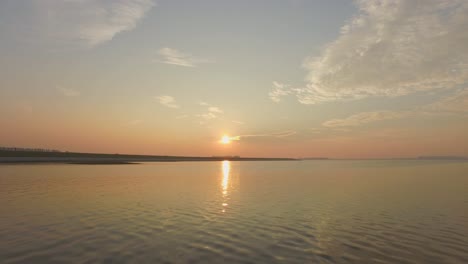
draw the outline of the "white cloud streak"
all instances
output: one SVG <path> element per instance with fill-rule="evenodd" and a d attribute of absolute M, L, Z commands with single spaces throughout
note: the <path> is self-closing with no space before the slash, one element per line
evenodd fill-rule
<path fill-rule="evenodd" d="M 423 107 L 424 110 L 432 111 L 447 112 L 457 113 L 462 112 L 468 112 L 468 89 L 464 89 L 458 91 L 455 93 L 427 106 Z"/>
<path fill-rule="evenodd" d="M 325 127 L 331 128 L 348 127 L 354 127 L 373 122 L 386 120 L 399 119 L 407 117 L 411 115 L 412 113 L 408 111 L 377 111 L 373 112 L 364 112 L 352 115 L 346 118 L 340 119 L 331 119 L 321 124 Z"/>
<path fill-rule="evenodd" d="M 246 134 L 242 135 L 230 136 L 229 139 L 231 141 L 239 141 L 243 139 L 259 137 L 276 138 L 283 138 L 291 136 L 297 134 L 297 132 L 293 130 L 289 130 L 285 131 L 271 133 L 259 134 Z"/>
<path fill-rule="evenodd" d="M 288 85 L 275 81 L 273 83 L 273 90 L 269 92 L 269 96 L 272 101 L 276 102 L 280 102 L 282 97 L 290 94 L 293 93 L 293 89 Z"/>
<path fill-rule="evenodd" d="M 358 0 L 359 13 L 342 27 L 340 36 L 326 47 L 319 56 L 307 59 L 303 67 L 309 72 L 306 79 L 307 83 L 304 87 L 294 88 L 274 82 L 270 98 L 277 103 L 282 97 L 293 93 L 301 104 L 317 104 L 327 102 L 356 100 L 376 96 L 401 96 L 420 91 L 453 88 L 468 81 L 468 20 L 468 1 L 464 0 Z"/>
<path fill-rule="evenodd" d="M 205 108 L 206 106 L 206 113 L 204 113 L 196 115 L 196 117 L 203 119 L 203 121 L 200 121 L 200 124 L 205 124 L 206 122 L 207 121 L 216 119 L 220 118 L 220 116 L 224 114 L 224 112 L 221 108 L 214 106 L 213 106 L 208 103 L 202 101 L 197 104 Z"/>
<path fill-rule="evenodd" d="M 133 30 L 145 15 L 155 4 L 153 0 L 115 0 L 111 1 L 93 0 L 29 0 L 37 15 L 36 25 L 31 25 L 32 28 L 37 29 L 39 37 L 45 36 L 47 40 L 55 43 L 71 45 L 77 45 L 89 47 L 93 47 L 113 39 L 116 35 L 122 32 Z"/>
<path fill-rule="evenodd" d="M 221 114 L 224 113 L 223 110 L 222 110 L 218 107 L 217 107 L 212 106 L 208 108 L 208 110 L 209 112 Z"/>
<path fill-rule="evenodd" d="M 185 67 L 195 67 L 202 63 L 207 63 L 212 61 L 209 60 L 198 58 L 175 49 L 167 47 L 164 48 L 161 48 L 158 52 L 158 53 L 162 58 L 161 62 L 167 64 Z"/>
<path fill-rule="evenodd" d="M 351 115 L 345 118 L 338 118 L 329 120 L 322 123 L 322 127 L 332 128 L 351 127 L 355 127 L 378 121 L 401 119 L 405 118 L 430 116 L 432 117 L 440 115 L 462 115 L 468 113 L 468 89 L 461 89 L 432 103 L 402 111 L 383 111 L 363 112 Z"/>
<path fill-rule="evenodd" d="M 58 87 L 57 86 L 57 91 L 63 95 L 63 96 L 70 97 L 76 97 L 80 95 L 80 92 L 76 90 L 70 88 Z"/>
<path fill-rule="evenodd" d="M 211 113 L 206 113 L 197 115 L 197 117 L 199 117 L 205 120 L 209 120 L 217 118 L 217 115 L 214 114 L 210 112 Z"/>
<path fill-rule="evenodd" d="M 259 134 L 247 134 L 236 136 L 237 137 L 240 139 L 244 138 L 257 137 L 269 137 L 282 138 L 291 136 L 295 134 L 297 134 L 297 132 L 293 130 L 288 130 L 284 131 L 271 133 Z"/>
<path fill-rule="evenodd" d="M 175 99 L 171 96 L 164 95 L 162 96 L 155 97 L 156 100 L 160 102 L 159 103 L 167 107 L 172 108 L 179 108 L 179 107 L 178 103 L 177 105 Z"/>

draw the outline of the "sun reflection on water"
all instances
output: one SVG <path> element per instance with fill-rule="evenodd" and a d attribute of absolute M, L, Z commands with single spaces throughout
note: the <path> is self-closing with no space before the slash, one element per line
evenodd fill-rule
<path fill-rule="evenodd" d="M 227 199 L 230 175 L 231 166 L 230 161 L 226 160 L 222 162 L 222 178 L 221 185 L 223 202 L 222 204 L 223 208 L 222 212 L 224 213 L 225 211 L 225 207 L 227 207 L 228 206 Z"/>
<path fill-rule="evenodd" d="M 230 161 L 225 160 L 225 161 L 222 162 L 222 170 L 223 176 L 221 185 L 222 185 L 223 196 L 226 196 L 227 194 L 229 181 L 230 169 Z"/>

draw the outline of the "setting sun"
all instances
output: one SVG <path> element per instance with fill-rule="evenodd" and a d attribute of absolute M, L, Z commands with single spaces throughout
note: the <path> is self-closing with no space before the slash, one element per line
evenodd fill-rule
<path fill-rule="evenodd" d="M 221 144 L 227 144 L 231 143 L 231 138 L 227 135 L 223 135 L 220 141 Z"/>

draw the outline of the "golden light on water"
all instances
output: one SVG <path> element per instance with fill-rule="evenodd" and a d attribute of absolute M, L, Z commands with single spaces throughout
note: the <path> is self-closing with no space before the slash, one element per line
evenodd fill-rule
<path fill-rule="evenodd" d="M 224 160 L 226 161 L 222 161 L 222 178 L 221 185 L 223 202 L 222 205 L 223 209 L 222 210 L 223 213 L 226 212 L 225 206 L 226 207 L 228 206 L 227 199 L 230 176 L 230 170 L 231 168 L 230 161 Z"/>
<path fill-rule="evenodd" d="M 222 168 L 223 176 L 221 185 L 222 187 L 223 196 L 226 196 L 227 194 L 229 181 L 230 171 L 230 161 L 225 160 L 225 161 L 222 162 Z"/>

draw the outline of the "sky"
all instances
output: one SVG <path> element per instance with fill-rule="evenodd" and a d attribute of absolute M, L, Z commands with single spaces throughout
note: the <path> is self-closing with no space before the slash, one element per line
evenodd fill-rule
<path fill-rule="evenodd" d="M 224 155 L 279 157 L 384 158 L 428 155 L 449 155 L 468 156 L 468 0 L 458 0 L 153 0 L 2 0 L 0 7 L 0 146 L 35 147 L 84 152 L 203 156 Z M 223 135 L 228 136 L 228 144 L 221 144 Z"/>

